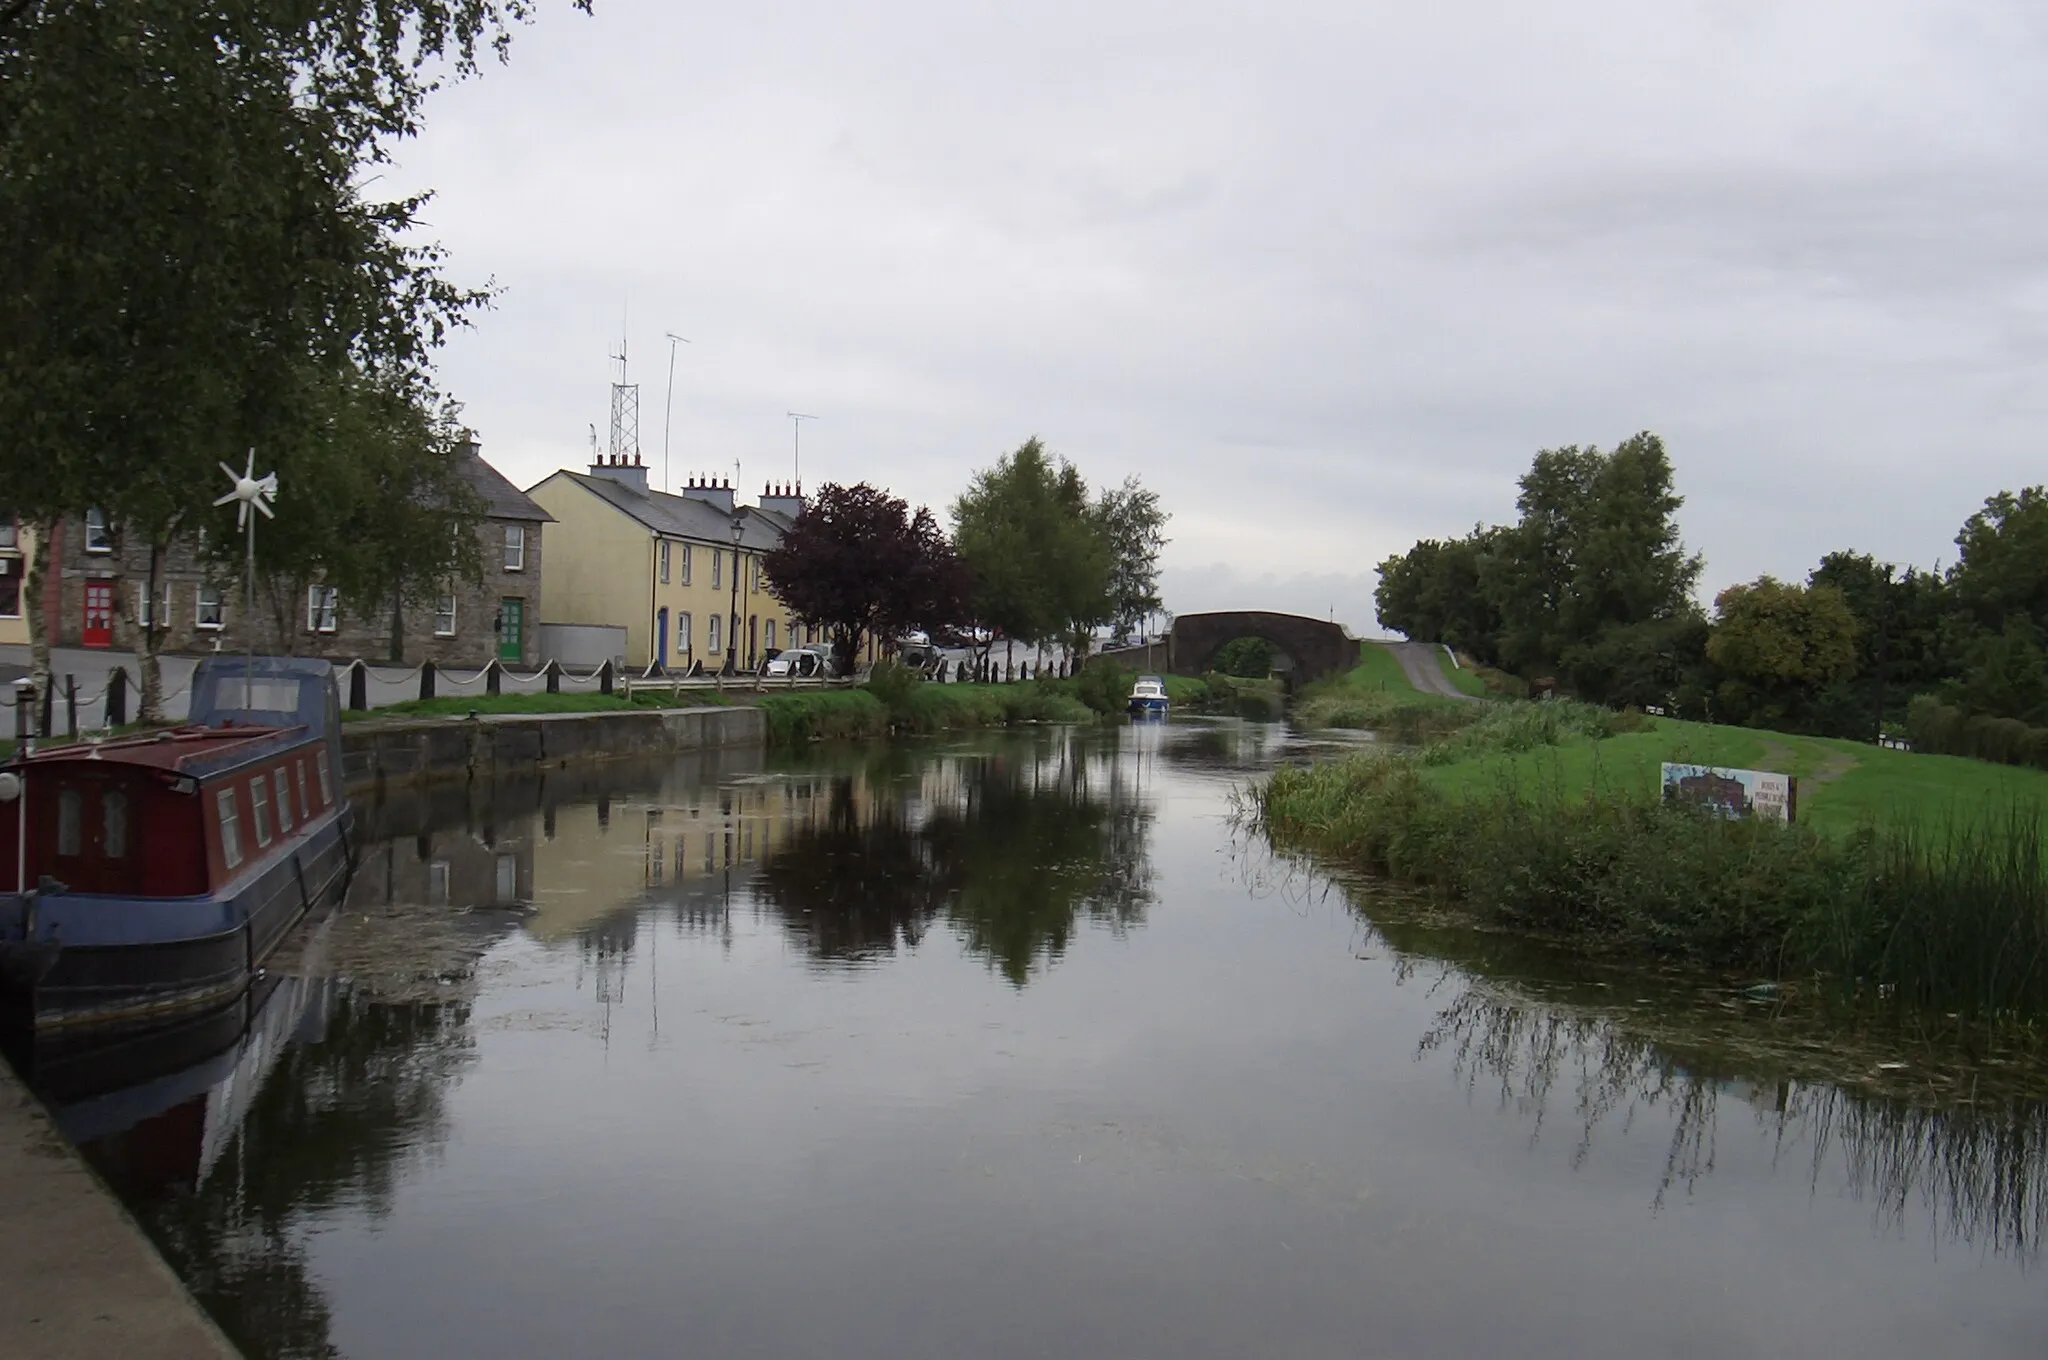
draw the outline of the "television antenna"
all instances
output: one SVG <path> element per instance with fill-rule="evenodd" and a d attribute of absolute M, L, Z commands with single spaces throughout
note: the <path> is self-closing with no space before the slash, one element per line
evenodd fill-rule
<path fill-rule="evenodd" d="M 687 339 L 671 332 L 664 332 L 670 343 L 669 366 L 664 416 L 662 476 L 661 491 L 670 492 L 672 486 L 669 468 L 670 422 L 672 418 L 673 391 L 676 354 L 676 345 L 692 343 Z"/>

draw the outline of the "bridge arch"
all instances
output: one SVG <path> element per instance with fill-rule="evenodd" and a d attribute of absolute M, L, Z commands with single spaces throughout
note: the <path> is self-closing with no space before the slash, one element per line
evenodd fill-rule
<path fill-rule="evenodd" d="M 1176 673 L 1198 675 L 1209 670 L 1220 647 L 1241 636 L 1262 637 L 1293 662 L 1294 679 L 1298 684 L 1348 670 L 1357 665 L 1360 644 L 1342 626 L 1330 621 L 1267 611 L 1220 611 L 1176 616 L 1168 636 L 1168 668 Z"/>

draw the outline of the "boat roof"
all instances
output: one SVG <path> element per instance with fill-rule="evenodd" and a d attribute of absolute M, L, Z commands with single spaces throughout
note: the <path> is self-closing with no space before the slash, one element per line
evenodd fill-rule
<path fill-rule="evenodd" d="M 95 743 L 75 743 L 39 749 L 33 756 L 15 759 L 14 765 L 34 769 L 77 763 L 115 764 L 145 767 L 198 776 L 250 760 L 276 748 L 297 744 L 308 732 L 303 726 L 189 726 Z"/>

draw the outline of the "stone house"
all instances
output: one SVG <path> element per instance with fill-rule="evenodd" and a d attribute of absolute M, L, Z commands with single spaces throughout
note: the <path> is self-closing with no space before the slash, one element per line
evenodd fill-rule
<path fill-rule="evenodd" d="M 59 524 L 51 545 L 52 572 L 42 585 L 44 617 L 56 616 L 53 643 L 71 648 L 135 650 L 137 629 L 155 617 L 164 630 L 160 650 L 170 655 L 242 650 L 247 645 L 240 573 L 207 560 L 198 539 L 176 543 L 168 550 L 152 600 L 148 585 L 148 549 L 129 544 L 117 550 L 97 509 Z M 484 504 L 485 516 L 478 528 L 483 570 L 480 583 L 458 582 L 436 599 L 406 602 L 402 646 L 404 662 L 478 669 L 494 656 L 509 665 L 537 666 L 542 574 L 542 528 L 552 518 L 487 463 L 473 442 L 465 450 L 463 473 Z M 343 601 L 333 587 L 315 583 L 291 607 L 290 636 L 279 638 L 276 614 L 259 596 L 254 649 L 349 660 L 385 661 L 390 653 L 390 603 Z"/>

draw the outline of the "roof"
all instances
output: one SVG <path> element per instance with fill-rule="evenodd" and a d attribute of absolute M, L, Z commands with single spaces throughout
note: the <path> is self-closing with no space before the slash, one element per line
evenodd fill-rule
<path fill-rule="evenodd" d="M 570 479 L 657 534 L 723 545 L 730 545 L 732 517 L 713 503 L 669 493 L 639 490 L 609 478 L 565 470 L 557 475 Z M 737 512 L 743 523 L 742 547 L 765 552 L 776 547 L 792 522 L 785 516 L 756 506 L 739 506 Z"/>
<path fill-rule="evenodd" d="M 306 729 L 265 727 L 221 728 L 192 726 L 98 743 L 77 743 L 43 748 L 16 763 L 34 769 L 73 764 L 113 766 L 142 766 L 187 773 L 209 771 L 219 763 L 212 758 L 252 754 L 270 739 L 286 733 L 302 737 Z"/>
<path fill-rule="evenodd" d="M 486 516 L 491 518 L 551 522 L 552 517 L 486 461 L 472 443 L 462 466 L 462 475 L 484 502 Z"/>

